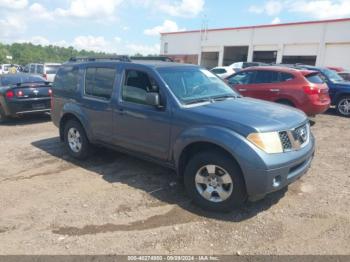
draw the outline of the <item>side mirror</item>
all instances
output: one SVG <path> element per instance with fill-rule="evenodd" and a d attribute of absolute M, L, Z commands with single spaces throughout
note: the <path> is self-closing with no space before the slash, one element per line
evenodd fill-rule
<path fill-rule="evenodd" d="M 160 98 L 158 93 L 150 92 L 152 93 L 147 93 L 146 96 L 146 101 L 147 105 L 158 107 L 160 107 Z"/>

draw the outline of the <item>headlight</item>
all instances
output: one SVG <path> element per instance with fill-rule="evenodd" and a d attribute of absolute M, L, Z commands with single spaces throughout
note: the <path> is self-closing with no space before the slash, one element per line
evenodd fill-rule
<path fill-rule="evenodd" d="M 247 139 L 256 146 L 261 149 L 267 153 L 282 153 L 283 149 L 281 141 L 278 132 L 271 132 L 267 133 L 253 133 L 249 135 L 248 135 Z"/>

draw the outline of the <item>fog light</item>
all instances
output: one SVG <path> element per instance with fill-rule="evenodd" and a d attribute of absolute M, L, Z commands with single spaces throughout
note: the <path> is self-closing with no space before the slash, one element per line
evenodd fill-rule
<path fill-rule="evenodd" d="M 277 188 L 278 187 L 281 185 L 281 176 L 276 176 L 273 180 L 273 187 Z"/>

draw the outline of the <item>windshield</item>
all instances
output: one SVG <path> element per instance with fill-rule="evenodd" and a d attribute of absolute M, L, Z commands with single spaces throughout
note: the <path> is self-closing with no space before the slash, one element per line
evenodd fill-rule
<path fill-rule="evenodd" d="M 336 73 L 335 71 L 327 69 L 322 69 L 322 71 L 327 77 L 330 81 L 335 82 L 343 82 L 344 80 L 341 76 Z"/>
<path fill-rule="evenodd" d="M 214 74 L 207 70 L 199 68 L 185 68 L 162 68 L 158 69 L 158 71 L 169 87 L 173 93 L 179 100 L 182 104 L 187 104 L 195 102 L 200 102 L 209 101 L 213 99 L 228 97 L 235 97 L 240 96 L 236 93 L 232 89 L 216 76 Z"/>
<path fill-rule="evenodd" d="M 11 85 L 15 85 L 18 83 L 30 83 L 41 82 L 45 82 L 46 80 L 39 76 L 34 76 L 20 75 L 22 76 L 16 75 L 12 75 L 10 76 L 4 76 L 0 78 L 1 85 L 6 86 Z"/>

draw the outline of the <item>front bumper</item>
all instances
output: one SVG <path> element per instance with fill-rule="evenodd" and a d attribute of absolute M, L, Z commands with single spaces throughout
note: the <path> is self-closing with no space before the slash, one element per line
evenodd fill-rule
<path fill-rule="evenodd" d="M 266 169 L 257 169 L 252 165 L 244 165 L 243 171 L 248 195 L 251 200 L 257 200 L 262 198 L 269 193 L 282 189 L 295 181 L 305 174 L 306 174 L 311 165 L 315 151 L 315 138 L 311 135 L 309 144 L 300 150 L 273 155 L 260 156 L 260 161 L 264 162 Z"/>

